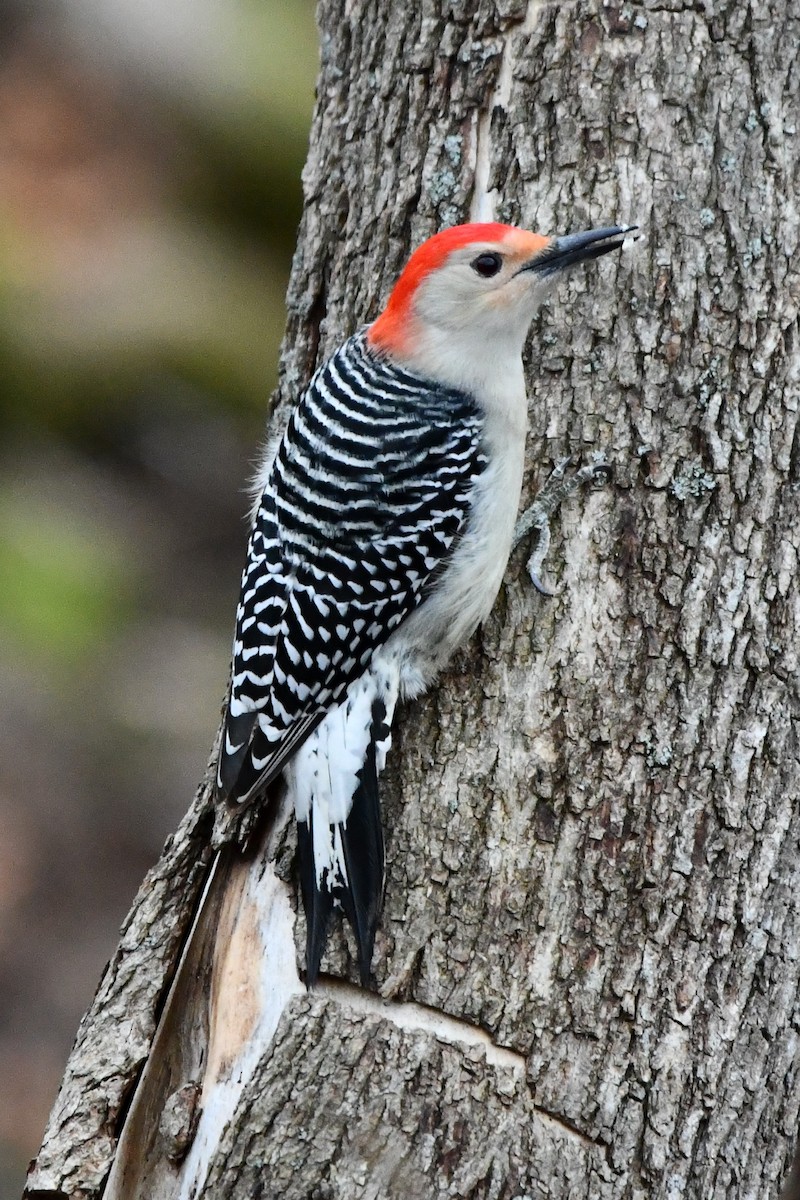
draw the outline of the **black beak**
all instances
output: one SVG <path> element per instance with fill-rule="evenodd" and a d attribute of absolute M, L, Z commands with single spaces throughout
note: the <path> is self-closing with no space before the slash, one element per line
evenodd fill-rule
<path fill-rule="evenodd" d="M 548 277 L 574 264 L 596 258 L 621 248 L 628 235 L 639 228 L 635 224 L 625 227 L 608 227 L 554 238 L 546 248 L 522 268 L 523 271 L 532 271 L 543 277 Z"/>

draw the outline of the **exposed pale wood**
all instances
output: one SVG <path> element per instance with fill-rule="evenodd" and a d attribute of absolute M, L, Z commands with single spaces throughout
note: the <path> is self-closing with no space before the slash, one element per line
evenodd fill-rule
<path fill-rule="evenodd" d="M 798 143 L 800 124 L 800 14 L 791 0 L 709 6 L 487 3 L 409 5 L 322 0 L 319 98 L 304 178 L 306 203 L 290 290 L 278 412 L 282 412 L 321 355 L 377 310 L 412 243 L 472 211 L 551 232 L 637 219 L 646 231 L 635 252 L 576 273 L 537 320 L 531 344 L 530 496 L 560 456 L 603 450 L 615 469 L 612 486 L 571 496 L 557 520 L 548 572 L 560 594 L 550 601 L 532 591 L 519 550 L 492 618 L 432 694 L 403 713 L 384 787 L 388 866 L 386 907 L 377 943 L 376 976 L 388 1009 L 336 987 L 306 998 L 287 985 L 277 1033 L 237 1041 L 249 1064 L 231 1121 L 209 1148 L 200 1196 L 562 1197 L 733 1200 L 779 1196 L 798 1134 L 800 991 L 800 663 L 800 438 Z M 124 942 L 82 1028 L 30 1187 L 96 1197 L 110 1166 L 123 1103 L 143 1062 L 209 862 L 207 805 L 201 798 L 133 911 Z M 224 879 L 230 889 L 270 872 L 272 894 L 290 925 L 292 824 Z M 166 1164 L 179 1098 L 157 1165 L 159 1196 L 179 1196 L 191 1159 Z M 196 1020 L 196 996 L 185 1010 L 166 1010 L 206 1061 L 209 1020 Z M 356 979 L 343 935 L 335 936 L 325 969 Z M 218 971 L 228 956 L 217 945 L 217 1006 L 245 979 Z M 198 1074 L 190 1063 L 159 1091 L 165 1101 Z M 512 1057 L 502 1065 L 487 1058 L 476 1029 Z M 270 955 L 250 926 L 254 978 Z M 430 1030 L 430 1011 L 449 1017 L 447 1039 Z M 395 1002 L 407 1005 L 405 1026 L 387 1016 Z M 209 1083 L 198 1103 L 208 1110 L 217 1089 Z"/>

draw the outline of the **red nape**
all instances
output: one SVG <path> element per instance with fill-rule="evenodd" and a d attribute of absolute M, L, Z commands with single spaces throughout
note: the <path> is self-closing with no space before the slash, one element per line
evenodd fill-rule
<path fill-rule="evenodd" d="M 394 287 L 384 310 L 368 330 L 368 341 L 378 349 L 402 351 L 410 303 L 419 285 L 426 276 L 441 265 L 453 251 L 469 244 L 502 241 L 511 234 L 520 232 L 516 227 L 498 223 L 470 223 L 447 228 L 430 237 L 412 255 Z"/>

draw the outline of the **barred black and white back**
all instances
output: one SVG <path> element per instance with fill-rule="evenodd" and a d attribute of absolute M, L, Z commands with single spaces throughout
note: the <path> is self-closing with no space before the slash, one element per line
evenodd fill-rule
<path fill-rule="evenodd" d="M 473 398 L 405 371 L 370 349 L 363 330 L 347 341 L 316 374 L 291 417 L 271 463 L 251 535 L 236 622 L 231 690 L 218 771 L 218 791 L 229 803 L 244 804 L 261 795 L 284 770 L 298 820 L 302 886 L 308 926 L 307 980 L 315 982 L 334 902 L 342 905 L 356 934 L 362 978 L 367 979 L 383 886 L 383 849 L 377 783 L 390 743 L 391 720 L 400 690 L 419 690 L 414 637 L 404 638 L 409 616 L 422 610 L 441 584 L 467 527 L 475 493 L 488 462 L 482 444 L 483 416 Z"/>

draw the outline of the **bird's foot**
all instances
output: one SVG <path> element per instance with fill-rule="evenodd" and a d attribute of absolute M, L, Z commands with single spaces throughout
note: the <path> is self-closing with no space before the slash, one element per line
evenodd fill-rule
<path fill-rule="evenodd" d="M 538 534 L 536 546 L 527 563 L 527 570 L 536 589 L 544 596 L 554 596 L 557 592 L 542 580 L 541 573 L 544 561 L 549 549 L 551 537 L 549 525 L 550 518 L 568 495 L 587 483 L 607 483 L 612 475 L 611 467 L 600 452 L 592 456 L 593 460 L 568 474 L 568 468 L 573 464 L 573 456 L 567 456 L 559 461 L 531 505 L 519 516 L 514 532 L 513 549 L 534 529 Z"/>

